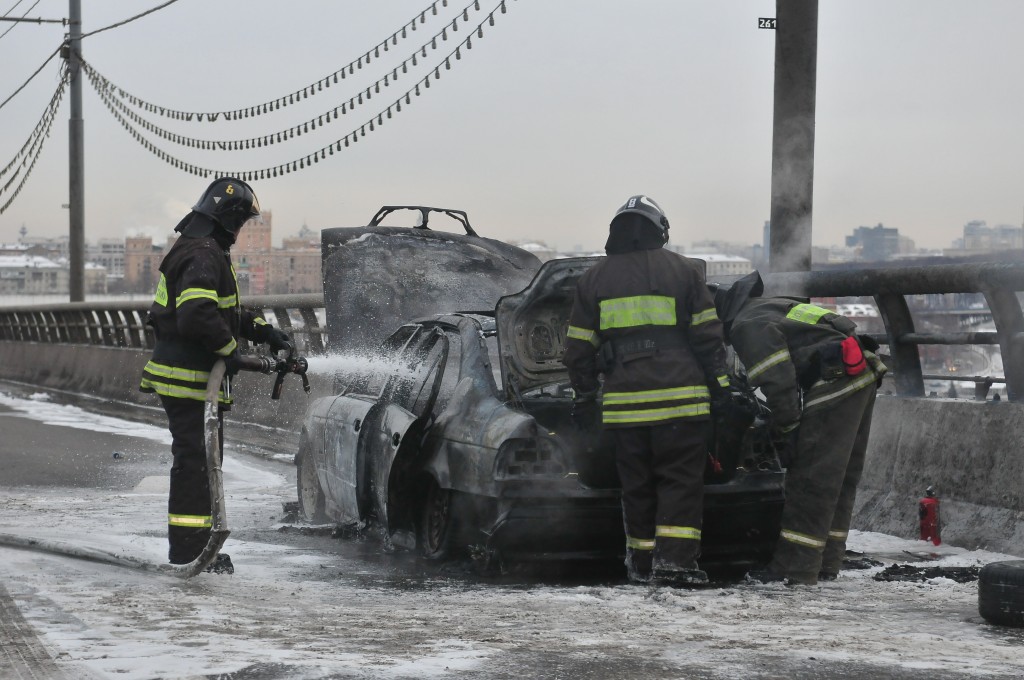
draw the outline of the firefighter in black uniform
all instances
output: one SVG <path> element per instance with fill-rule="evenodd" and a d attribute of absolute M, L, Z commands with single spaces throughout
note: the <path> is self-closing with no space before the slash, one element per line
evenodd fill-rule
<path fill-rule="evenodd" d="M 585 424 L 588 410 L 596 415 L 600 373 L 604 374 L 600 420 L 613 437 L 620 480 L 626 539 L 626 568 L 630 581 L 680 585 L 705 583 L 708 579 L 697 563 L 700 550 L 703 503 L 703 476 L 708 455 L 707 440 L 712 398 L 728 391 L 722 330 L 712 296 L 696 263 L 663 248 L 668 239 L 669 222 L 658 205 L 643 195 L 629 198 L 612 219 L 606 248 L 607 258 L 594 265 L 578 282 L 568 330 L 564 359 L 575 392 L 574 417 Z"/>
<path fill-rule="evenodd" d="M 211 183 L 188 215 L 174 229 L 181 234 L 165 256 L 159 268 L 161 274 L 147 323 L 154 327 L 156 342 L 151 360 L 145 365 L 140 390 L 157 393 L 168 417 L 173 456 L 168 507 L 169 561 L 173 564 L 188 564 L 198 557 L 209 538 L 212 520 L 204 437 L 205 388 L 211 368 L 218 359 L 226 361 L 227 375 L 219 393 L 221 412 L 231 405 L 231 376 L 238 372 L 238 337 L 269 345 L 274 352 L 290 347 L 288 336 L 239 304 L 237 283 L 229 252 L 243 224 L 260 214 L 258 201 L 249 184 L 227 176 Z M 212 566 L 214 571 L 233 573 L 230 557 L 222 553 Z"/>
<path fill-rule="evenodd" d="M 748 580 L 811 585 L 836 578 L 842 564 L 858 484 L 863 468 L 876 389 L 887 369 L 874 353 L 878 346 L 869 338 L 855 335 L 856 323 L 830 310 L 794 298 L 759 298 L 764 286 L 758 273 L 754 272 L 715 294 L 716 308 L 725 328 L 726 338 L 745 367 L 750 384 L 760 388 L 772 413 L 773 436 L 786 469 L 786 497 L 778 542 L 768 567 L 749 572 Z"/>

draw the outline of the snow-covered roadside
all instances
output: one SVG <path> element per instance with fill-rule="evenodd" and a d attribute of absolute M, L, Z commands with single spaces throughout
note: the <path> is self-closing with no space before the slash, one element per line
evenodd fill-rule
<path fill-rule="evenodd" d="M 229 453 L 224 463 L 228 518 L 233 533 L 226 547 L 239 571 L 233 576 L 202 575 L 190 580 L 0 547 L 0 577 L 13 602 L 69 676 L 129 679 L 210 677 L 285 678 L 368 677 L 378 678 L 485 677 L 489 678 L 608 677 L 1019 677 L 1024 674 L 1024 634 L 983 624 L 977 613 L 976 584 L 937 579 L 923 583 L 874 582 L 878 569 L 844 572 L 838 581 L 814 587 L 737 586 L 686 591 L 615 584 L 567 586 L 532 582 L 500 583 L 423 572 L 403 555 L 368 561 L 363 553 L 376 546 L 315 536 L 287 542 L 278 531 L 282 501 L 295 497 L 287 468 L 249 460 Z M 165 558 L 166 481 L 151 476 L 128 492 L 55 489 L 5 489 L 0 497 L 0 531 L 104 549 L 157 562 Z M 851 548 L 891 560 L 909 551 L 932 550 L 940 555 L 935 565 L 968 566 L 1011 557 L 853 531 Z M 121 425 L 96 423 L 83 411 L 76 426 L 91 428 Z M 4 403 L 26 417 L 34 417 L 35 409 Z"/>

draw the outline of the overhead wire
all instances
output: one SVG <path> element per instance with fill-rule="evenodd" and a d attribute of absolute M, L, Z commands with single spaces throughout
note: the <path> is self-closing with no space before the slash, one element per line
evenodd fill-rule
<path fill-rule="evenodd" d="M 300 158 L 274 166 L 255 170 L 229 171 L 216 170 L 188 163 L 160 149 L 139 132 L 114 104 L 110 93 L 102 89 L 97 89 L 100 98 L 115 117 L 134 139 L 147 150 L 174 167 L 202 177 L 215 176 L 234 176 L 246 181 L 275 177 L 304 169 L 349 146 L 382 125 L 385 120 L 402 111 L 402 103 L 409 107 L 413 96 L 421 96 L 421 87 L 429 90 L 431 79 L 439 80 L 441 68 L 450 71 L 452 59 L 457 61 L 462 59 L 462 49 L 471 50 L 473 34 L 482 40 L 484 24 L 493 26 L 495 13 L 506 13 L 506 0 L 501 0 L 482 22 L 440 62 L 401 96 L 366 122 L 334 142 Z"/>
<path fill-rule="evenodd" d="M 26 87 L 60 51 L 62 46 L 58 46 L 47 58 L 39 68 L 16 90 L 2 102 L 0 102 L 0 110 Z"/>
<path fill-rule="evenodd" d="M 410 65 L 414 67 L 418 65 L 417 54 L 425 58 L 430 50 L 438 50 L 439 40 L 448 41 L 448 30 L 458 31 L 459 14 L 414 50 L 412 54 L 393 67 L 389 72 L 340 104 L 303 122 L 286 129 L 260 136 L 231 140 L 213 140 L 194 138 L 169 131 L 140 116 L 126 104 L 123 98 L 112 99 L 113 103 L 125 116 L 150 133 L 176 144 L 198 149 L 231 151 L 263 147 L 289 140 L 328 124 L 351 112 L 381 92 L 381 87 L 388 87 L 400 78 L 400 74 L 407 74 Z M 118 88 L 90 65 L 83 61 L 83 66 L 94 88 L 103 88 L 110 94 L 118 94 Z M 479 0 L 462 9 L 463 20 L 469 19 L 468 9 L 473 6 L 479 12 Z"/>
<path fill-rule="evenodd" d="M 92 36 L 105 31 L 125 25 L 177 2 L 177 0 L 169 0 L 169 1 L 141 13 L 119 22 L 81 35 L 82 39 Z"/>
<path fill-rule="evenodd" d="M 2 17 L 6 17 L 10 15 L 24 0 L 17 0 L 13 6 L 6 12 L 2 15 Z"/>
<path fill-rule="evenodd" d="M 436 17 L 438 6 L 447 7 L 450 0 L 435 0 L 387 37 L 350 62 L 315 82 L 280 97 L 258 104 L 227 111 L 187 111 L 153 103 L 136 96 L 107 80 L 118 96 L 142 111 L 177 120 L 189 122 L 215 122 L 221 119 L 236 120 L 264 115 L 304 100 L 319 93 L 351 75 L 380 57 L 381 52 L 387 52 L 417 29 L 417 24 L 424 24 L 428 13 Z M 480 0 L 474 0 L 460 12 L 468 20 L 468 10 L 472 7 L 479 12 Z"/>
<path fill-rule="evenodd" d="M 24 18 L 39 4 L 40 0 L 36 0 L 36 2 L 23 14 L 21 18 Z M 14 27 L 18 25 L 18 22 L 14 22 L 3 34 L 0 34 L 0 39 L 7 35 Z M 8 13 L 2 16 L 7 17 L 20 3 L 21 5 L 21 0 L 20 0 L 7 12 Z"/>

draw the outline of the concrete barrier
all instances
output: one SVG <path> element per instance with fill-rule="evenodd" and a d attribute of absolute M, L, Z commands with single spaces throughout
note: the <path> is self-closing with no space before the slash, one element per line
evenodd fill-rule
<path fill-rule="evenodd" d="M 903 397 L 880 394 L 874 411 L 872 435 L 855 513 L 854 527 L 906 537 L 918 536 L 917 504 L 927 486 L 934 485 L 940 497 L 944 540 L 950 544 L 972 548 L 982 547 L 1024 557 L 1024 467 L 1021 463 L 1020 438 L 1024 430 L 1024 403 Z M 158 397 L 138 392 L 139 375 L 150 355 L 149 350 L 28 342 L 0 342 L 0 379 L 112 400 L 121 404 L 159 407 Z M 307 398 L 296 375 L 287 377 L 283 400 L 269 400 L 273 376 L 241 374 L 236 382 L 236 403 L 228 419 L 227 433 L 240 432 L 245 424 L 262 424 L 267 429 L 248 428 L 243 435 L 260 439 L 260 445 L 292 455 L 308 399 L 331 393 L 331 376 L 310 375 L 313 393 Z"/>
<path fill-rule="evenodd" d="M 1024 431 L 1024 405 L 1019 403 L 906 397 L 879 395 L 874 411 L 871 438 L 854 517 L 854 527 L 906 537 L 918 537 L 918 502 L 929 485 L 934 486 L 941 503 L 942 537 L 945 543 L 970 548 L 985 548 L 1024 557 L 1024 467 L 1021 463 L 1021 436 Z"/>
<path fill-rule="evenodd" d="M 154 394 L 141 393 L 138 388 L 142 370 L 151 355 L 151 350 L 97 346 L 26 342 L 0 342 L 0 379 L 114 401 L 129 406 L 134 405 L 160 407 L 159 398 Z M 298 433 L 308 400 L 329 392 L 333 380 L 331 376 L 309 375 L 312 393 L 307 396 L 302 390 L 300 377 L 293 375 L 286 376 L 281 400 L 270 400 L 270 393 L 276 376 L 241 372 L 234 382 L 235 402 L 228 421 L 233 424 L 256 424 L 294 434 Z M 280 453 L 295 453 L 290 447 L 292 438 L 287 437 Z"/>

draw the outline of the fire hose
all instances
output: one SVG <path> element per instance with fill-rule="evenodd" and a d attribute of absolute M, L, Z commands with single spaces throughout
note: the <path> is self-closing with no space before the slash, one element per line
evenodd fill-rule
<path fill-rule="evenodd" d="M 226 373 L 225 361 L 218 359 L 210 371 L 205 397 L 204 424 L 204 436 L 211 506 L 211 532 L 207 544 L 196 559 L 187 564 L 154 564 L 141 559 L 86 547 L 79 547 L 52 541 L 0 533 L 0 545 L 48 553 L 131 568 L 167 573 L 187 579 L 205 570 L 216 558 L 230 532 L 227 525 L 223 486 L 222 453 L 220 445 L 221 425 L 218 396 Z M 240 370 L 266 374 L 278 373 L 271 394 L 271 399 L 280 399 L 285 376 L 294 373 L 301 376 L 305 393 L 311 390 L 307 374 L 308 364 L 304 357 L 296 356 L 293 345 L 284 360 L 274 356 L 248 355 L 240 357 L 238 364 Z"/>

